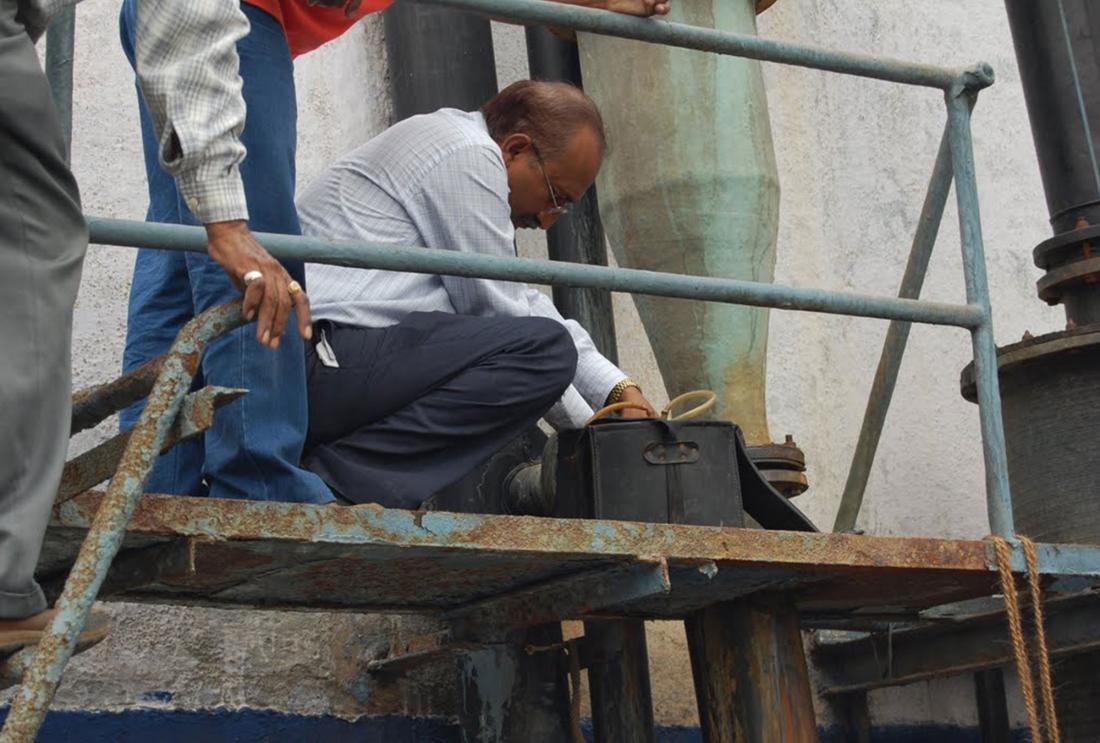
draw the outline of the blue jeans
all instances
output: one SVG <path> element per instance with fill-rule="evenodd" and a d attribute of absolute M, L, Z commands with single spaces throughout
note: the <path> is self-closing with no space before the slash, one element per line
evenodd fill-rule
<path fill-rule="evenodd" d="M 159 458 L 145 489 L 150 492 L 198 495 L 226 498 L 326 503 L 334 497 L 318 476 L 299 467 L 308 421 L 303 344 L 292 317 L 279 348 L 272 352 L 254 339 L 255 327 L 248 325 L 214 341 L 205 354 L 195 383 L 249 389 L 248 394 L 219 411 L 206 435 L 177 446 Z M 246 192 L 251 230 L 300 235 L 295 205 L 296 104 L 292 62 L 284 33 L 277 20 L 250 5 L 241 5 L 251 24 L 250 33 L 237 44 L 248 119 L 242 138 L 248 153 L 240 168 Z M 201 311 L 239 296 L 220 266 L 205 254 L 141 249 L 136 261 L 129 303 L 124 369 L 128 371 L 168 350 L 182 326 Z M 174 179 L 159 167 L 155 130 L 139 91 L 138 99 L 150 202 L 146 221 L 197 225 L 178 191 Z M 124 50 L 133 66 L 136 0 L 126 0 L 121 10 L 120 27 Z M 142 402 L 124 410 L 119 418 L 123 431 L 136 423 Z M 304 265 L 300 262 L 283 262 L 290 274 L 304 284 Z"/>

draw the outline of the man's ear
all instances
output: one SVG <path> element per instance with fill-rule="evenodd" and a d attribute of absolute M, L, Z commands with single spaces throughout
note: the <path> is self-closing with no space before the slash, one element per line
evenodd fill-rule
<path fill-rule="evenodd" d="M 526 133 L 514 133 L 508 135 L 501 141 L 500 145 L 505 163 L 509 164 L 518 156 L 532 147 L 532 139 Z"/>

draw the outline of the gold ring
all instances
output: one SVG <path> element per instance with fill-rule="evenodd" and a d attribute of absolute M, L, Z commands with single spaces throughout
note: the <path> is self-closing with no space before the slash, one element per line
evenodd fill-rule
<path fill-rule="evenodd" d="M 303 290 L 298 281 L 292 280 L 287 286 L 287 291 L 292 297 L 303 291 Z"/>

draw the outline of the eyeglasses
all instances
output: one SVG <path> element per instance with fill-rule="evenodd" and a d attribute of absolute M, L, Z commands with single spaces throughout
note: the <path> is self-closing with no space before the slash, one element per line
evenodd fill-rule
<path fill-rule="evenodd" d="M 553 204 L 552 208 L 544 210 L 543 213 L 553 216 L 560 216 L 569 213 L 573 205 L 573 203 L 563 198 L 560 204 L 557 195 L 557 194 L 549 179 L 544 166 L 544 160 L 537 146 L 532 141 L 531 146 L 536 156 L 541 171 L 544 177 L 551 200 Z"/>

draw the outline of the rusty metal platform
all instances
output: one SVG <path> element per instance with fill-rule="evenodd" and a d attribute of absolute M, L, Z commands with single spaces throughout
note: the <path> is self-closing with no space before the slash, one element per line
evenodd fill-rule
<path fill-rule="evenodd" d="M 102 598 L 221 606 L 436 613 L 450 616 L 482 612 L 533 612 L 529 621 L 605 615 L 678 618 L 707 605 L 759 592 L 780 592 L 794 601 L 805 623 L 912 618 L 924 608 L 995 593 L 996 580 L 987 543 L 977 541 L 905 538 L 408 511 L 367 507 L 351 508 L 146 495 L 139 504 L 120 553 L 104 587 Z M 65 577 L 102 495 L 93 491 L 59 506 L 48 532 L 38 573 L 47 589 Z M 1066 563 L 1067 555 L 1061 554 L 1043 562 Z"/>

